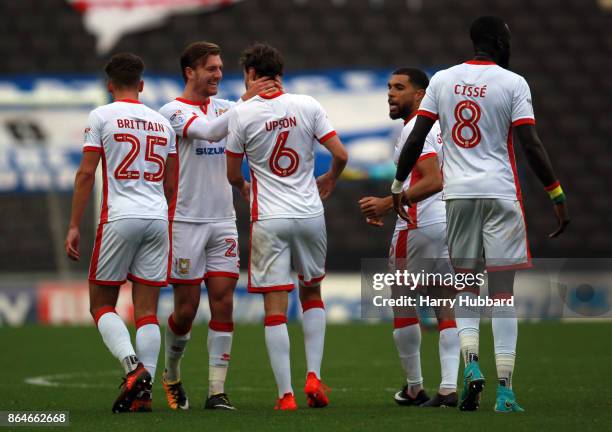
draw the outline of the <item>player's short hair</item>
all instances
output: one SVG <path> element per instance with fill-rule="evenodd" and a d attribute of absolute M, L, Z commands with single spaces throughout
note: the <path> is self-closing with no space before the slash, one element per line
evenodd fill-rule
<path fill-rule="evenodd" d="M 208 57 L 212 55 L 220 55 L 221 51 L 220 47 L 214 43 L 202 41 L 192 43 L 185 48 L 181 56 L 180 61 L 181 70 L 184 81 L 187 82 L 187 77 L 185 71 L 186 67 L 196 68 L 197 66 L 206 62 Z"/>
<path fill-rule="evenodd" d="M 481 16 L 473 22 L 470 28 L 470 37 L 475 47 L 491 46 L 495 42 L 498 37 L 503 37 L 506 33 L 506 24 L 502 18 L 495 16 Z"/>
<path fill-rule="evenodd" d="M 412 85 L 416 88 L 425 90 L 429 84 L 429 80 L 427 74 L 423 71 L 419 69 L 413 68 L 402 67 L 397 69 L 392 72 L 392 75 L 403 75 L 408 76 Z"/>
<path fill-rule="evenodd" d="M 282 76 L 284 67 L 284 61 L 282 55 L 278 49 L 266 44 L 257 42 L 244 50 L 240 58 L 240 66 L 246 71 L 253 68 L 258 77 L 269 77 L 273 78 L 277 76 Z"/>
<path fill-rule="evenodd" d="M 109 80 L 116 86 L 122 88 L 126 88 L 137 87 L 141 80 L 145 65 L 142 59 L 137 55 L 130 53 L 119 53 L 112 56 L 104 68 L 104 70 Z"/>

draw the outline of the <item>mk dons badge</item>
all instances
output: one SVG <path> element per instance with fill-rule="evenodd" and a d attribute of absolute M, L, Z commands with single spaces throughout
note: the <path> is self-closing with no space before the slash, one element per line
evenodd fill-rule
<path fill-rule="evenodd" d="M 178 258 L 178 273 L 184 275 L 185 275 L 189 274 L 190 266 L 190 259 L 184 258 Z"/>
<path fill-rule="evenodd" d="M 224 109 L 218 108 L 219 109 L 215 109 L 216 116 L 218 117 L 222 115 L 223 114 L 228 111 L 228 109 Z"/>

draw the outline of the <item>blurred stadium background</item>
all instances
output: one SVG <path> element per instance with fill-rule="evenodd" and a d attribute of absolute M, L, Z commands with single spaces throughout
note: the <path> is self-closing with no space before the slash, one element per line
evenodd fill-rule
<path fill-rule="evenodd" d="M 178 60 L 182 48 L 195 39 L 220 43 L 226 71 L 220 96 L 236 100 L 243 90 L 238 58 L 242 49 L 253 41 L 265 41 L 279 48 L 286 58 L 286 90 L 311 94 L 322 103 L 350 152 L 351 160 L 346 178 L 326 205 L 329 246 L 325 293 L 331 320 L 359 318 L 359 275 L 361 258 L 385 258 L 394 223 L 391 215 L 381 230 L 365 225 L 356 201 L 362 196 L 387 194 L 394 169 L 390 159 L 393 143 L 402 124 L 387 119 L 386 82 L 390 71 L 399 66 L 418 66 L 431 73 L 472 57 L 468 28 L 477 15 L 494 14 L 504 17 L 513 32 L 512 69 L 525 76 L 531 87 L 539 130 L 568 196 L 573 223 L 562 238 L 552 241 L 546 238 L 555 225 L 549 200 L 527 166 L 517 145 L 520 179 L 524 193 L 531 248 L 534 257 L 610 257 L 612 233 L 609 180 L 612 158 L 609 140 L 612 133 L 612 80 L 607 76 L 612 68 L 612 0 L 178 0 L 24 0 L 0 2 L 0 26 L 4 29 L 0 49 L 0 326 L 37 322 L 48 323 L 89 323 L 86 275 L 97 220 L 96 203 L 92 203 L 82 226 L 82 262 L 74 264 L 65 259 L 63 243 L 70 212 L 72 182 L 80 160 L 82 132 L 89 109 L 108 101 L 100 71 L 110 53 L 130 50 L 144 57 L 147 71 L 143 101 L 155 109 L 180 94 L 182 88 Z M 236 321 L 257 321 L 260 317 L 259 296 L 246 296 L 243 282 L 236 293 Z M 236 199 L 243 262 L 247 258 L 248 206 Z M 170 290 L 163 292 L 159 317 L 166 317 L 171 307 Z M 317 160 L 317 171 L 325 170 L 329 159 L 322 153 Z M 129 317 L 129 295 L 121 299 L 120 311 Z M 202 301 L 201 320 L 207 317 L 207 303 Z M 291 316 L 298 316 L 298 306 L 293 302 Z"/>

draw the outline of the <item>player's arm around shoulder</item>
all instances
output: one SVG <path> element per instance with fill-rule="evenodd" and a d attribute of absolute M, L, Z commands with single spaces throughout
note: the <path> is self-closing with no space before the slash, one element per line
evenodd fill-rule
<path fill-rule="evenodd" d="M 317 178 L 317 185 L 321 199 L 326 199 L 331 194 L 335 187 L 337 181 L 348 162 L 348 153 L 337 134 L 332 135 L 320 143 L 332 154 L 332 162 L 329 171 Z"/>

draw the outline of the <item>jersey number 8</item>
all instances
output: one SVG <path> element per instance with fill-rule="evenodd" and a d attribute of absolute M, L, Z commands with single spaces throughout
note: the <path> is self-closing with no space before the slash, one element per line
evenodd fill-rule
<path fill-rule="evenodd" d="M 285 147 L 289 133 L 289 131 L 283 131 L 278 136 L 271 156 L 269 162 L 269 166 L 273 173 L 280 177 L 286 177 L 292 175 L 297 170 L 299 163 L 299 158 L 298 154 L 295 150 Z M 286 167 L 281 167 L 280 162 L 281 157 L 285 157 L 289 159 L 289 165 Z"/>
<path fill-rule="evenodd" d="M 126 142 L 131 144 L 131 148 L 127 155 L 118 165 L 114 173 L 115 178 L 119 180 L 140 179 L 140 171 L 129 170 L 130 165 L 132 164 L 139 154 L 141 145 L 137 137 L 131 134 L 123 133 L 113 135 L 117 143 Z M 145 160 L 156 164 L 158 168 L 156 172 L 144 172 L 144 177 L 145 181 L 158 182 L 164 179 L 165 161 L 163 157 L 155 153 L 154 147 L 157 145 L 165 146 L 167 143 L 167 139 L 159 136 L 146 136 L 146 147 Z"/>
<path fill-rule="evenodd" d="M 454 113 L 456 122 L 452 129 L 452 137 L 455 144 L 463 148 L 471 148 L 477 146 L 481 139 L 481 132 L 478 126 L 478 122 L 481 116 L 481 110 L 478 104 L 469 100 L 465 100 L 458 103 L 455 108 Z M 469 131 L 470 137 L 466 139 L 463 135 L 463 131 L 467 128 Z"/>

